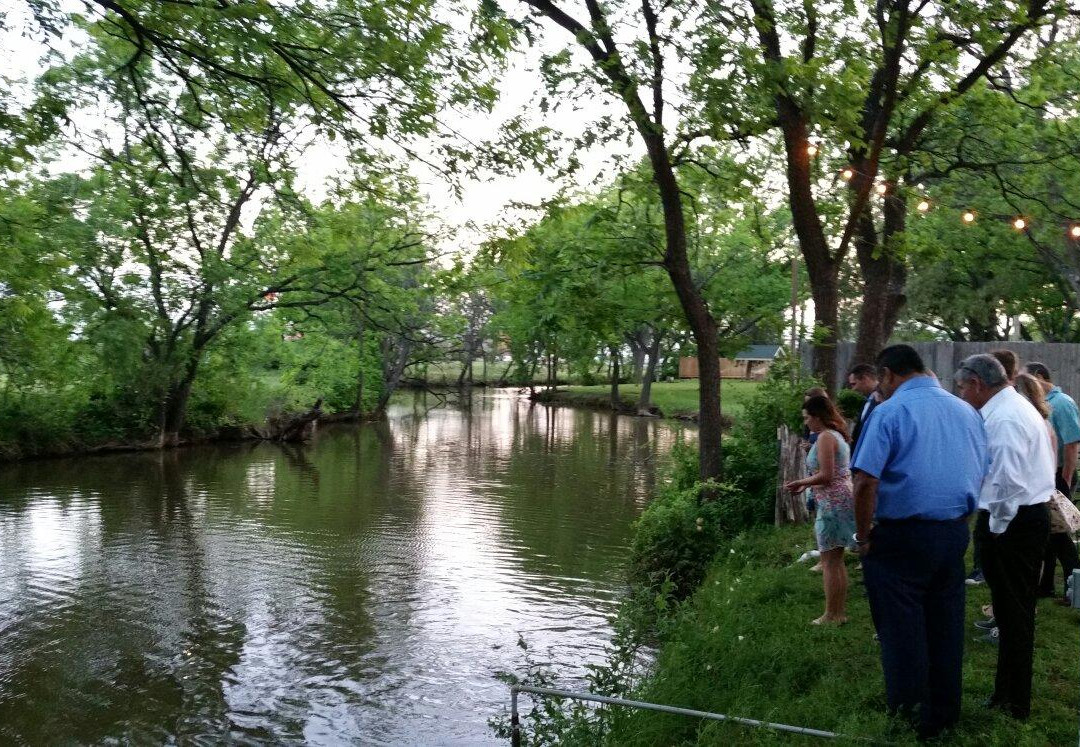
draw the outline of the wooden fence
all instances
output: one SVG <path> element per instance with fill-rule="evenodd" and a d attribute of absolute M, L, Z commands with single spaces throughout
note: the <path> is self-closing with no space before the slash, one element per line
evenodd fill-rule
<path fill-rule="evenodd" d="M 805 465 L 806 453 L 803 447 L 801 432 L 791 430 L 787 425 L 781 425 L 777 431 L 779 454 L 779 467 L 776 493 L 774 521 L 776 526 L 806 523 L 809 517 L 806 509 L 805 494 L 792 495 L 782 488 L 788 482 L 805 477 Z"/>
<path fill-rule="evenodd" d="M 1070 343 L 1008 342 L 957 342 L 942 341 L 936 342 L 909 343 L 918 351 L 925 364 L 934 371 L 948 389 L 952 389 L 952 377 L 960 362 L 968 356 L 978 353 L 985 353 L 998 349 L 1009 349 L 1016 353 L 1021 362 L 1038 361 L 1044 363 L 1053 374 L 1054 382 L 1075 399 L 1080 399 L 1080 344 Z M 836 365 L 837 382 L 843 386 L 854 354 L 855 343 L 843 342 L 838 345 Z M 814 345 L 804 344 L 800 349 L 801 364 L 805 370 L 810 370 Z"/>

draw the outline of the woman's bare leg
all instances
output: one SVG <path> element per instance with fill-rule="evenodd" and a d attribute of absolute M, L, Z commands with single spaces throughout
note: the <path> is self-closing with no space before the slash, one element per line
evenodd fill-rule
<path fill-rule="evenodd" d="M 843 561 L 843 548 L 832 549 L 821 554 L 823 568 L 823 583 L 825 595 L 825 614 L 813 622 L 817 624 L 846 622 L 846 601 L 848 586 L 846 568 Z"/>

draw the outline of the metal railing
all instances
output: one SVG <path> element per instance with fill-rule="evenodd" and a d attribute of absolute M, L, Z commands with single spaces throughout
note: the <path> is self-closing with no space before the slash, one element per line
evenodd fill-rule
<path fill-rule="evenodd" d="M 673 706 L 612 697 L 590 693 L 583 693 L 551 688 L 522 685 L 511 685 L 511 737 L 512 747 L 521 747 L 521 730 L 518 709 L 518 693 L 526 693 L 536 695 L 574 699 L 605 704 L 637 708 L 704 719 L 741 724 L 747 726 L 801 735 L 830 739 L 841 738 L 843 735 L 828 731 L 763 721 Z"/>

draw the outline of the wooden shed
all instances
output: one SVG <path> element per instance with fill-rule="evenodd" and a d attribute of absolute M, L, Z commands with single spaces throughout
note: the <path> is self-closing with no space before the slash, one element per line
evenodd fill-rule
<path fill-rule="evenodd" d="M 763 378 L 775 360 L 785 354 L 785 348 L 778 344 L 756 344 L 749 347 L 730 358 L 720 358 L 721 377 L 731 379 L 759 380 Z M 699 363 L 697 357 L 681 357 L 679 361 L 679 378 L 684 379 L 699 378 Z"/>

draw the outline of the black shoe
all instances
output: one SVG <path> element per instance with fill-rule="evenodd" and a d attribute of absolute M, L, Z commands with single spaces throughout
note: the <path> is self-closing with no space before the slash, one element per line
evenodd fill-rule
<path fill-rule="evenodd" d="M 999 644 L 999 629 L 996 626 L 988 631 L 985 635 L 978 636 L 975 640 L 982 642 L 997 645 Z"/>
<path fill-rule="evenodd" d="M 986 620 L 978 620 L 973 623 L 975 627 L 981 630 L 988 631 L 992 629 L 997 627 L 995 618 L 992 617 Z"/>

